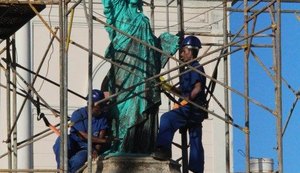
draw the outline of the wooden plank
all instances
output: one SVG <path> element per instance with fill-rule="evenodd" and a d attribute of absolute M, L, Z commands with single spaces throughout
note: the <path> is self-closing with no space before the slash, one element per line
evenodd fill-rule
<path fill-rule="evenodd" d="M 25 0 L 0 0 L 0 4 L 4 5 L 19 4 L 29 4 L 29 1 L 31 4 L 40 5 L 57 5 L 59 4 L 59 0 L 29 0 L 31 1 Z"/>

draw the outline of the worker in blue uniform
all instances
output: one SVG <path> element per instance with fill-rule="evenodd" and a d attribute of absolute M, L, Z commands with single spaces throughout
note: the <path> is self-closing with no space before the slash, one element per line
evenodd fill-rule
<path fill-rule="evenodd" d="M 88 137 L 88 108 L 89 107 L 85 106 L 74 111 L 70 119 L 72 124 L 68 140 L 68 159 L 69 157 L 68 169 L 71 173 L 75 172 L 84 165 L 87 160 L 88 153 L 87 151 L 88 145 L 87 141 Z M 107 134 L 109 130 L 109 124 L 107 119 L 107 115 L 108 101 L 96 104 L 105 98 L 104 94 L 101 90 L 93 89 L 92 92 L 92 146 L 93 150 L 92 153 L 92 157 L 95 158 L 100 154 L 101 154 L 109 148 L 112 139 L 107 137 Z M 60 137 L 58 137 L 53 147 L 56 159 L 57 165 L 58 170 L 60 166 Z"/>
<path fill-rule="evenodd" d="M 174 134 L 177 130 L 183 127 L 188 127 L 189 131 L 190 145 L 189 170 L 196 173 L 202 173 L 204 169 L 204 151 L 202 143 L 202 122 L 205 118 L 202 111 L 180 98 L 179 102 L 182 102 L 181 106 L 163 114 L 160 119 L 159 133 L 158 134 L 156 144 L 156 148 L 152 156 L 154 159 L 163 160 L 167 160 L 171 158 L 171 146 Z M 196 103 L 201 104 L 205 99 L 205 88 L 206 78 L 198 72 L 185 67 L 185 69 L 180 77 L 180 86 L 177 88 L 172 88 L 171 90 L 178 93 L 183 97 Z M 189 65 L 204 73 L 204 69 L 199 63 L 198 61 L 193 61 L 193 59 L 197 57 L 201 44 L 200 40 L 194 36 L 187 36 L 183 41 L 181 45 L 180 52 L 180 57 L 183 62 L 190 62 Z"/>

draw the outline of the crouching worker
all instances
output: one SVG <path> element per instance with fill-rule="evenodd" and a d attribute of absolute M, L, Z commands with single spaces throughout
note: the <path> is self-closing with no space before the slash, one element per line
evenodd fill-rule
<path fill-rule="evenodd" d="M 195 173 L 203 173 L 204 165 L 204 152 L 202 144 L 202 127 L 201 123 L 207 117 L 204 113 L 196 107 L 188 103 L 184 100 L 180 99 L 179 102 L 181 102 L 181 106 L 163 114 L 160 119 L 160 123 L 159 132 L 157 136 L 156 148 L 152 156 L 154 159 L 163 160 L 167 160 L 171 158 L 171 147 L 174 134 L 178 129 L 187 126 L 189 130 L 190 143 L 190 147 L 189 170 Z M 205 87 L 206 79 L 204 75 L 202 75 L 196 71 L 190 70 L 187 67 L 180 77 L 180 84 L 179 88 L 170 88 L 175 92 L 181 95 L 181 96 L 198 104 L 202 103 L 205 99 Z M 198 61 L 193 61 L 193 59 L 197 57 L 198 52 L 201 47 L 201 42 L 197 37 L 193 36 L 187 36 L 183 41 L 181 45 L 180 55 L 183 62 L 189 62 L 189 66 L 192 66 L 204 74 L 204 70 Z"/>
<path fill-rule="evenodd" d="M 73 125 L 71 126 L 68 142 L 68 169 L 71 173 L 75 172 L 84 165 L 87 160 L 88 156 L 88 141 L 88 108 L 89 107 L 85 106 L 73 112 L 70 120 Z M 100 154 L 109 149 L 111 142 L 111 138 L 107 138 L 107 134 L 109 129 L 109 125 L 107 121 L 108 102 L 104 102 L 97 104 L 95 104 L 105 98 L 104 94 L 102 91 L 94 89 L 92 92 L 92 102 L 93 100 L 92 109 L 92 144 L 93 150 L 92 157 L 95 158 Z M 61 138 L 58 137 L 53 147 L 56 159 L 58 170 L 60 167 L 60 142 Z"/>

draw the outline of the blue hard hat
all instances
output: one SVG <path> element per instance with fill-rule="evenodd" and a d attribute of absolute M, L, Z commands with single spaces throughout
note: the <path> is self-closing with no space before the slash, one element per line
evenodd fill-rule
<path fill-rule="evenodd" d="M 201 43 L 201 41 L 195 36 L 191 36 L 193 35 L 189 36 L 188 36 L 185 38 L 184 39 L 181 46 L 183 49 L 183 47 L 187 47 L 191 49 L 198 49 L 202 48 Z"/>
<path fill-rule="evenodd" d="M 95 89 L 93 89 L 92 92 L 92 102 L 95 103 L 105 98 L 104 94 L 101 90 Z M 88 101 L 88 96 L 86 98 Z"/>

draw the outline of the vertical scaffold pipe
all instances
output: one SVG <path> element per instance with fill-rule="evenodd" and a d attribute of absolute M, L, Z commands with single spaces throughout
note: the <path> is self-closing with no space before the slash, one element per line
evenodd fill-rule
<path fill-rule="evenodd" d="M 10 48 L 10 40 L 9 37 L 6 41 L 6 57 L 8 61 L 7 65 L 6 74 L 6 99 L 7 121 L 7 135 L 9 135 L 10 130 L 11 126 L 11 113 L 10 104 L 11 100 L 10 93 L 10 64 L 8 63 L 11 63 Z M 12 155 L 11 151 L 12 147 L 11 141 L 7 141 L 8 159 L 8 169 L 12 169 Z M 11 139 L 11 137 L 12 136 L 7 136 L 7 139 Z"/>
<path fill-rule="evenodd" d="M 12 38 L 12 68 L 14 72 L 13 71 L 12 80 L 13 87 L 12 102 L 12 118 L 13 122 L 16 121 L 17 117 L 17 103 L 16 86 L 17 82 L 16 71 L 16 65 L 15 67 L 16 59 L 16 48 L 15 35 L 13 35 Z M 13 139 L 13 169 L 18 169 L 17 163 L 18 165 L 18 159 L 17 142 L 17 128 L 16 128 L 14 129 L 13 130 Z"/>
<path fill-rule="evenodd" d="M 275 70 L 276 84 L 275 88 L 276 96 L 276 104 L 275 102 L 277 117 L 276 115 L 277 121 L 277 132 L 278 162 L 278 173 L 283 173 L 283 153 L 282 134 L 282 89 L 281 70 L 281 0 L 277 0 L 277 12 L 276 10 L 277 26 L 275 31 L 276 33 L 276 40 L 275 61 Z"/>
<path fill-rule="evenodd" d="M 66 0 L 61 0 L 63 1 L 59 1 L 59 15 L 60 37 L 60 114 L 60 122 L 61 126 L 60 127 L 61 135 L 60 152 L 60 165 L 61 172 L 68 172 L 68 149 L 67 145 L 68 139 L 67 135 L 68 131 L 67 119 L 68 115 L 68 110 L 67 105 L 68 107 L 67 98 L 67 92 L 68 84 L 67 86 L 68 77 L 67 70 L 68 72 L 67 53 L 66 45 L 67 35 L 67 17 L 66 13 L 67 9 L 67 5 Z"/>
<path fill-rule="evenodd" d="M 177 5 L 178 23 L 178 30 L 180 39 L 180 43 L 181 43 L 184 37 L 184 13 L 183 0 L 177 0 Z M 182 172 L 184 173 L 188 173 L 188 159 L 187 161 L 188 155 L 187 150 L 184 148 L 182 148 Z M 187 140 L 186 136 L 184 134 L 186 134 L 186 132 L 184 132 L 181 139 L 183 145 L 187 143 L 186 139 Z M 180 75 L 183 72 L 184 68 L 185 67 L 181 67 L 179 70 Z"/>
<path fill-rule="evenodd" d="M 92 79 L 93 63 L 93 0 L 89 0 L 89 14 L 88 18 L 89 34 L 88 39 L 89 37 L 89 42 L 88 65 L 88 92 L 89 90 L 88 98 L 89 102 L 88 100 L 88 173 L 92 173 L 92 130 L 92 93 L 93 83 Z"/>
<path fill-rule="evenodd" d="M 170 32 L 170 26 L 169 17 L 170 19 L 169 12 L 169 4 L 170 6 L 169 1 L 170 0 L 166 0 L 166 26 L 167 32 Z M 168 110 L 171 110 L 171 101 L 169 98 L 168 103 Z M 167 70 L 169 71 L 171 67 L 170 65 L 170 61 L 168 61 L 167 66 Z M 168 79 L 171 77 L 169 72 L 168 75 Z"/>
<path fill-rule="evenodd" d="M 154 0 L 151 0 L 150 4 L 151 12 L 151 16 L 150 14 L 151 18 L 151 28 L 153 33 L 155 33 L 155 20 L 154 11 L 155 7 L 154 4 Z"/>
<path fill-rule="evenodd" d="M 245 39 L 244 54 L 244 95 L 247 97 L 249 97 L 249 60 L 248 62 L 249 56 L 249 51 L 250 47 L 249 47 L 248 28 L 248 0 L 244 0 L 244 38 L 246 38 L 248 39 Z M 249 133 L 246 133 L 245 136 L 245 142 L 246 162 L 246 171 L 244 172 L 249 173 L 250 171 L 250 137 Z M 250 128 L 249 109 L 249 99 L 245 99 L 244 103 L 245 107 L 245 128 L 249 129 Z"/>
<path fill-rule="evenodd" d="M 229 124 L 225 122 L 225 131 L 226 149 L 225 147 L 226 155 L 226 173 L 230 173 L 231 172 L 230 169 L 231 162 L 230 161 L 230 131 Z M 224 45 L 228 45 L 228 27 L 227 4 L 227 0 L 223 0 L 223 43 Z M 224 94 L 225 112 L 225 117 L 226 121 L 229 121 L 229 97 L 228 88 L 225 87 L 224 90 Z M 224 84 L 228 86 L 229 80 L 228 67 L 228 57 L 226 56 L 225 55 L 223 59 L 224 61 Z M 225 51 L 230 48 L 226 48 L 223 52 L 223 53 L 227 53 L 229 51 Z"/>

